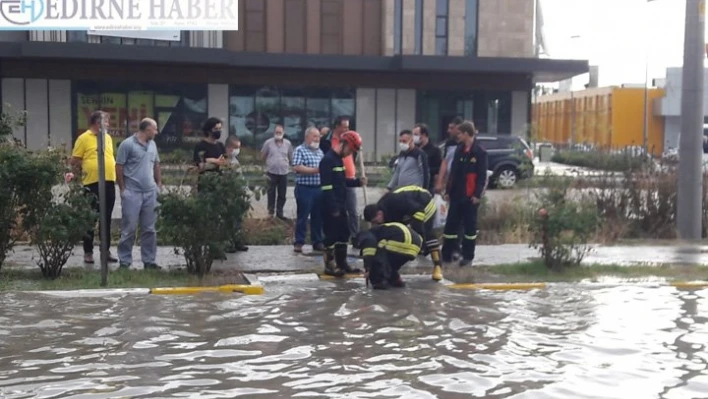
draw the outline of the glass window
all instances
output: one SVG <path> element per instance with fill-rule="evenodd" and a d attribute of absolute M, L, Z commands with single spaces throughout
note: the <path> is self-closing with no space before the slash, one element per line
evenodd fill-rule
<path fill-rule="evenodd" d="M 351 89 L 342 89 L 332 92 L 332 108 L 330 126 L 338 116 L 348 116 L 350 119 L 349 123 L 350 125 L 350 129 L 355 130 L 355 91 Z"/>
<path fill-rule="evenodd" d="M 446 37 L 448 29 L 447 28 L 447 18 L 439 17 L 436 20 L 436 36 L 439 37 Z"/>
<path fill-rule="evenodd" d="M 423 4 L 423 0 L 416 0 L 415 5 L 415 27 L 414 25 L 415 33 L 415 40 L 414 53 L 418 55 L 423 54 L 423 19 L 424 15 Z"/>
<path fill-rule="evenodd" d="M 330 92 L 326 90 L 310 90 L 307 95 L 306 105 L 307 115 L 307 126 L 314 126 L 320 129 L 331 124 L 331 105 Z"/>
<path fill-rule="evenodd" d="M 436 40 L 435 44 L 436 48 L 436 55 L 438 55 L 442 56 L 447 55 L 448 46 L 447 45 L 447 38 L 443 37 L 437 37 Z"/>
<path fill-rule="evenodd" d="M 447 17 L 448 15 L 449 4 L 449 0 L 436 0 L 436 16 L 442 16 Z"/>
<path fill-rule="evenodd" d="M 307 115 L 305 98 L 303 90 L 291 89 L 282 91 L 281 108 L 283 124 L 286 137 L 294 143 L 301 143 L 304 139 L 304 132 Z"/>
<path fill-rule="evenodd" d="M 160 132 L 156 140 L 162 150 L 180 146 L 185 137 L 194 136 L 201 122 L 207 118 L 207 85 L 148 85 L 136 83 L 132 84 L 104 82 L 90 82 L 80 81 L 75 83 L 77 108 L 75 112 L 77 135 L 88 129 L 88 119 L 93 111 L 101 109 L 111 114 L 109 133 L 114 136 L 124 137 L 138 130 L 140 121 L 147 117 L 156 119 Z"/>
<path fill-rule="evenodd" d="M 478 19 L 478 0 L 466 0 L 465 23 L 465 55 L 472 56 L 476 56 L 477 52 L 477 41 Z"/>
<path fill-rule="evenodd" d="M 230 134 L 238 136 L 244 145 L 251 146 L 255 145 L 255 133 L 253 132 L 255 119 L 255 88 L 247 86 L 232 86 L 229 103 L 229 120 Z"/>
<path fill-rule="evenodd" d="M 270 87 L 266 86 L 261 88 L 256 92 L 255 113 L 253 124 L 253 129 L 249 129 L 254 133 L 256 142 L 261 143 L 273 136 L 277 124 L 282 124 L 281 117 L 280 91 L 275 87 Z"/>
<path fill-rule="evenodd" d="M 403 12 L 403 0 L 395 0 L 394 7 L 394 54 L 398 55 L 402 53 Z"/>

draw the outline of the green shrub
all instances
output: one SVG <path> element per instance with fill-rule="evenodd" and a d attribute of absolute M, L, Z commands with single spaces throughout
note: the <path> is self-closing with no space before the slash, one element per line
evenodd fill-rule
<path fill-rule="evenodd" d="M 200 177 L 199 190 L 188 191 L 181 188 L 160 196 L 160 211 L 161 234 L 184 255 L 188 272 L 202 277 L 210 271 L 214 260 L 222 257 L 226 246 L 242 238 L 240 231 L 244 218 L 250 210 L 250 195 L 245 182 L 238 173 L 228 170 L 222 175 L 209 173 Z"/>
<path fill-rule="evenodd" d="M 570 186 L 566 184 L 551 184 L 547 189 L 540 191 L 537 195 L 537 203 L 540 208 L 531 226 L 532 236 L 530 246 L 539 250 L 541 257 L 548 268 L 555 270 L 561 270 L 566 267 L 579 265 L 583 259 L 591 250 L 589 243 L 597 231 L 600 221 L 599 214 L 595 203 L 584 198 L 576 199 L 569 198 L 569 192 Z"/>
<path fill-rule="evenodd" d="M 552 157 L 552 162 L 593 169 L 616 172 L 620 172 L 639 169 L 647 162 L 647 157 L 637 156 L 627 153 L 610 153 L 599 151 L 586 152 L 574 151 L 558 151 Z"/>

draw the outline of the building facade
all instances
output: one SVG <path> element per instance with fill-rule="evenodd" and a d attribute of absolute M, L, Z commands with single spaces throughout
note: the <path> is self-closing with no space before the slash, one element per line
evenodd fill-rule
<path fill-rule="evenodd" d="M 645 88 L 612 86 L 538 96 L 533 103 L 533 131 L 535 140 L 561 145 L 584 144 L 606 149 L 622 149 L 627 147 L 644 145 L 644 128 L 646 122 L 647 132 L 647 148 L 655 155 L 661 155 L 664 150 L 664 118 L 652 112 L 652 103 L 661 99 L 664 95 L 664 89 L 650 88 L 646 93 L 648 101 L 645 101 Z"/>
<path fill-rule="evenodd" d="M 654 102 L 653 107 L 654 114 L 663 117 L 664 123 L 664 141 L 666 150 L 678 150 L 681 128 L 681 114 L 682 84 L 682 68 L 678 67 L 674 67 L 666 69 L 666 77 L 663 79 L 657 79 L 654 81 L 656 85 L 662 88 L 665 94 L 661 99 Z M 708 136 L 708 69 L 704 69 L 704 92 L 703 109 L 704 121 L 703 130 L 704 136 Z"/>
<path fill-rule="evenodd" d="M 78 133 L 87 128 L 87 117 L 96 108 L 111 112 L 111 133 L 122 137 L 135 130 L 141 117 L 155 117 L 161 129 L 159 145 L 165 149 L 188 145 L 197 137 L 200 123 L 209 116 L 223 117 L 230 133 L 239 135 L 246 145 L 257 146 L 272 134 L 275 124 L 283 124 L 288 138 L 299 143 L 307 126 L 328 126 L 337 115 L 350 115 L 352 126 L 363 135 L 366 159 L 377 159 L 396 151 L 397 132 L 421 121 L 430 125 L 437 141 L 443 138 L 446 125 L 455 115 L 474 120 L 483 133 L 524 134 L 531 121 L 531 93 L 535 83 L 559 81 L 588 71 L 587 61 L 537 59 L 535 15 L 538 0 L 240 0 L 239 31 L 209 32 L 183 31 L 177 40 L 134 39 L 61 31 L 0 32 L 0 91 L 4 108 L 28 111 L 27 124 L 15 133 L 31 149 L 72 143 Z"/>

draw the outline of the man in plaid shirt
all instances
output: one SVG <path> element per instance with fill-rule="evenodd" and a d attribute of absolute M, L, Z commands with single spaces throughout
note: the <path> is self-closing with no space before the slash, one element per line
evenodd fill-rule
<path fill-rule="evenodd" d="M 292 165 L 296 175 L 295 196 L 297 207 L 297 216 L 295 234 L 294 252 L 301 253 L 305 242 L 308 217 L 310 220 L 310 228 L 313 251 L 324 251 L 322 232 L 322 194 L 320 183 L 319 164 L 324 155 L 320 148 L 320 133 L 316 127 L 309 127 L 305 133 L 304 143 L 296 148 L 294 152 Z"/>

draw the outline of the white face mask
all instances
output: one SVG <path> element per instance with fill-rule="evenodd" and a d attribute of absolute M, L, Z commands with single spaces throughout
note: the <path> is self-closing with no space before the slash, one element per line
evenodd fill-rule
<path fill-rule="evenodd" d="M 399 142 L 399 149 L 404 152 L 409 150 L 410 146 L 408 143 L 405 143 Z"/>
<path fill-rule="evenodd" d="M 310 147 L 314 150 L 315 150 L 319 149 L 320 143 L 318 142 L 314 142 L 314 141 L 310 143 Z"/>
<path fill-rule="evenodd" d="M 414 144 L 419 144 L 420 142 L 420 136 L 416 136 L 418 135 L 414 136 L 413 135 L 413 140 Z"/>
<path fill-rule="evenodd" d="M 278 140 L 279 140 L 283 139 L 284 135 L 285 134 L 275 134 L 274 137 Z"/>
<path fill-rule="evenodd" d="M 232 156 L 238 156 L 240 153 L 240 148 L 236 149 L 233 149 L 232 154 Z"/>

